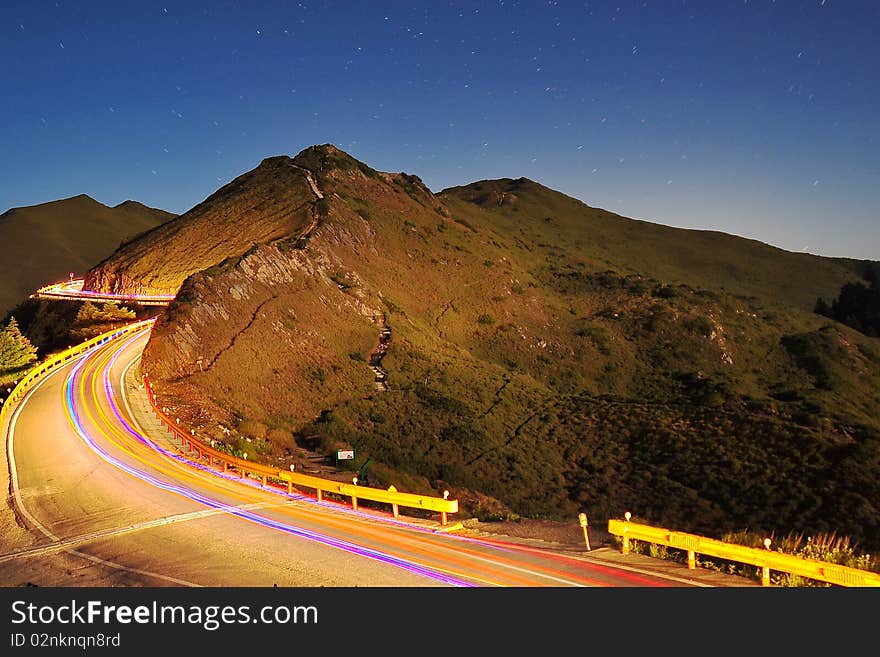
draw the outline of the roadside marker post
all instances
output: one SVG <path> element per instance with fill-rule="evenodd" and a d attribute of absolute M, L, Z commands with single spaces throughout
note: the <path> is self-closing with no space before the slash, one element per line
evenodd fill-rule
<path fill-rule="evenodd" d="M 582 512 L 579 515 L 579 522 L 582 529 L 587 551 L 591 551 L 591 548 L 588 533 L 588 519 L 586 514 Z"/>
<path fill-rule="evenodd" d="M 627 536 L 628 528 L 625 524 L 624 529 L 624 533 L 622 538 L 622 542 L 621 553 L 625 555 L 630 553 L 629 537 Z M 631 517 L 631 514 L 628 510 L 624 515 L 626 523 L 628 523 Z"/>
<path fill-rule="evenodd" d="M 770 586 L 770 568 L 767 566 L 762 566 L 762 577 L 761 581 L 763 586 Z M 765 538 L 763 542 L 765 548 L 769 551 L 771 544 L 771 538 Z"/>

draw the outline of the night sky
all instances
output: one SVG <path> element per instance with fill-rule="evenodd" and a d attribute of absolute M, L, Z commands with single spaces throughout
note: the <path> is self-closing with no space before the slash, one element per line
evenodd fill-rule
<path fill-rule="evenodd" d="M 314 143 L 333 143 L 377 169 L 418 174 L 433 191 L 488 178 L 526 176 L 601 208 L 668 225 L 719 230 L 756 239 L 794 251 L 880 260 L 880 156 L 877 138 L 880 114 L 880 2 L 852 0 L 695 0 L 588 2 L 217 2 L 4 2 L 0 22 L 0 145 L 0 210 L 86 193 L 109 206 L 130 198 L 177 213 L 188 210 L 223 184 L 272 155 L 293 154 Z"/>

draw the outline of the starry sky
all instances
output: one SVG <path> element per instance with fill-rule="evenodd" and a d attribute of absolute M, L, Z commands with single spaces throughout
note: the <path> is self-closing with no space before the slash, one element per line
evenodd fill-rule
<path fill-rule="evenodd" d="M 680 227 L 718 230 L 763 241 L 793 251 L 880 260 L 880 151 L 877 137 L 880 114 L 880 2 L 861 0 L 678 0 L 422 2 L 155 2 L 4 0 L 0 20 L 0 210 L 86 193 L 109 206 L 130 198 L 180 214 L 268 156 L 295 153 L 312 144 L 331 142 L 377 169 L 418 174 L 433 191 L 488 178 L 525 176 L 598 207 L 632 217 Z"/>

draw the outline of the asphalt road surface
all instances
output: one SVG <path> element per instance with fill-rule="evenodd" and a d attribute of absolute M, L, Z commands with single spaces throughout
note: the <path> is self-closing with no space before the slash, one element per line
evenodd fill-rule
<path fill-rule="evenodd" d="M 4 585 L 245 586 L 423 587 L 428 586 L 636 586 L 685 586 L 684 580 L 635 571 L 530 546 L 436 531 L 438 527 L 370 509 L 355 511 L 341 503 L 315 500 L 310 494 L 262 489 L 257 481 L 242 482 L 238 477 L 193 464 L 138 426 L 122 379 L 147 343 L 148 331 L 111 341 L 45 378 L 29 395 L 11 419 L 8 446 L 15 508 L 33 539 L 27 544 L 0 544 L 0 584 Z"/>

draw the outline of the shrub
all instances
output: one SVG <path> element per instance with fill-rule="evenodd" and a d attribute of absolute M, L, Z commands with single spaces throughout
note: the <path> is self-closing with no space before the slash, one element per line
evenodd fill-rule
<path fill-rule="evenodd" d="M 711 336 L 714 330 L 714 325 L 711 320 L 702 316 L 698 316 L 692 322 L 692 326 L 694 330 L 702 336 L 707 338 Z"/>
<path fill-rule="evenodd" d="M 463 226 L 469 229 L 476 234 L 477 231 L 469 222 L 462 218 L 458 217 L 454 217 L 453 220 Z"/>
<path fill-rule="evenodd" d="M 653 291 L 653 295 L 657 297 L 666 299 L 673 298 L 677 296 L 677 292 L 674 288 L 668 285 L 658 285 Z"/>
<path fill-rule="evenodd" d="M 295 441 L 291 432 L 282 428 L 274 428 L 269 430 L 266 438 L 273 446 L 280 448 L 294 448 L 296 445 Z"/>
<path fill-rule="evenodd" d="M 238 424 L 238 429 L 241 434 L 247 437 L 257 439 L 264 439 L 267 437 L 268 429 L 267 425 L 257 420 L 243 420 Z"/>

